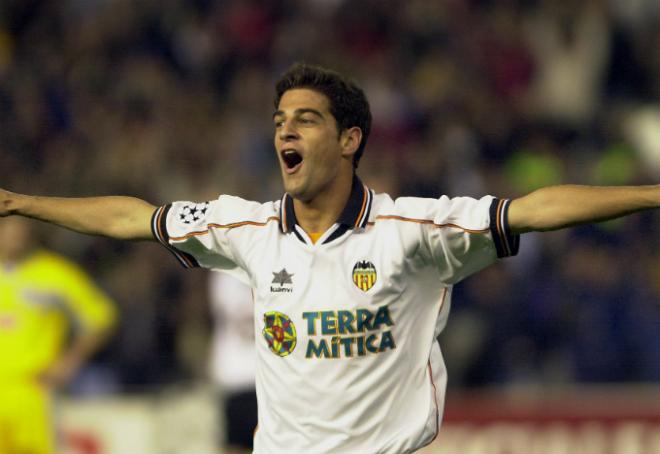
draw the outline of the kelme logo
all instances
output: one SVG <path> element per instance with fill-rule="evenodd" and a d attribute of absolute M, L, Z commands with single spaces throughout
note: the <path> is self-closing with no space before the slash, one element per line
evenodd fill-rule
<path fill-rule="evenodd" d="M 295 325 L 287 315 L 274 311 L 264 313 L 264 327 L 262 333 L 268 344 L 270 350 L 277 355 L 281 357 L 288 356 L 295 348 L 297 340 Z"/>
<path fill-rule="evenodd" d="M 377 274 L 375 266 L 371 262 L 367 261 L 360 261 L 355 264 L 353 269 L 352 276 L 354 284 L 360 289 L 365 292 L 373 287 L 377 280 Z"/>
<path fill-rule="evenodd" d="M 271 293 L 293 293 L 293 283 L 292 278 L 294 275 L 287 272 L 284 267 L 281 271 L 277 272 L 272 272 L 273 278 L 270 289 Z"/>

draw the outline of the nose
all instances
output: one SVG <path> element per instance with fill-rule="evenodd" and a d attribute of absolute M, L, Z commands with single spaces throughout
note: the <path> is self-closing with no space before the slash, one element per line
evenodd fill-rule
<path fill-rule="evenodd" d="M 295 140 L 299 137 L 293 121 L 289 120 L 284 120 L 278 130 L 278 136 L 280 140 L 285 141 Z"/>

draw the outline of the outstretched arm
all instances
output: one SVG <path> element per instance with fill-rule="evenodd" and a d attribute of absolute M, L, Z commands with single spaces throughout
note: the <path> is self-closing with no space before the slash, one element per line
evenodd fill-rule
<path fill-rule="evenodd" d="M 0 189 L 0 217 L 11 215 L 20 215 L 52 223 L 81 233 L 106 236 L 119 239 L 136 240 L 142 240 L 153 239 L 150 223 L 155 207 L 141 199 L 119 196 L 80 198 L 64 198 L 31 196 L 14 193 Z"/>
<path fill-rule="evenodd" d="M 567 227 L 609 220 L 640 211 L 660 207 L 660 185 L 608 187 L 569 185 L 563 185 L 542 188 L 511 202 L 508 217 L 510 229 L 515 233 L 523 233 L 531 231 L 542 231 L 555 230 Z"/>

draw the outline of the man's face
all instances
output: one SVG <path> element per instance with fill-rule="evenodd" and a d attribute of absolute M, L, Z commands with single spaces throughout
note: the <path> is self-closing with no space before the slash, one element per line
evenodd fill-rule
<path fill-rule="evenodd" d="M 281 168 L 285 191 L 295 198 L 306 202 L 312 200 L 320 193 L 331 189 L 339 172 L 343 168 L 352 170 L 352 156 L 344 155 L 341 145 L 341 139 L 336 121 L 329 109 L 329 101 L 326 96 L 314 90 L 301 88 L 288 90 L 282 96 L 277 110 L 273 116 L 275 131 L 274 142 Z"/>

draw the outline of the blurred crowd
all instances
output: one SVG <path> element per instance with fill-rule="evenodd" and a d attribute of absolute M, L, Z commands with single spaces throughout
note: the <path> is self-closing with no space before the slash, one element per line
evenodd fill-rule
<path fill-rule="evenodd" d="M 660 182 L 660 3 L 654 0 L 480 0 L 59 0 L 4 0 L 0 5 L 0 186 L 13 191 L 60 196 L 135 195 L 158 205 L 174 200 L 206 200 L 227 192 L 262 201 L 280 198 L 279 172 L 272 144 L 273 81 L 294 61 L 303 60 L 334 68 L 352 76 L 366 89 L 375 119 L 371 138 L 358 172 L 370 187 L 396 195 L 515 197 L 547 184 L 639 184 Z M 505 383 L 660 382 L 660 213 L 654 212 L 592 227 L 523 236 L 519 257 L 502 262 L 458 285 L 449 324 L 441 339 L 454 388 Z M 121 322 L 116 338 L 77 382 L 79 391 L 128 391 L 204 376 L 210 326 L 206 272 L 185 270 L 157 245 L 122 243 L 46 227 L 41 231 L 43 243 L 81 262 L 120 304 Z"/>

